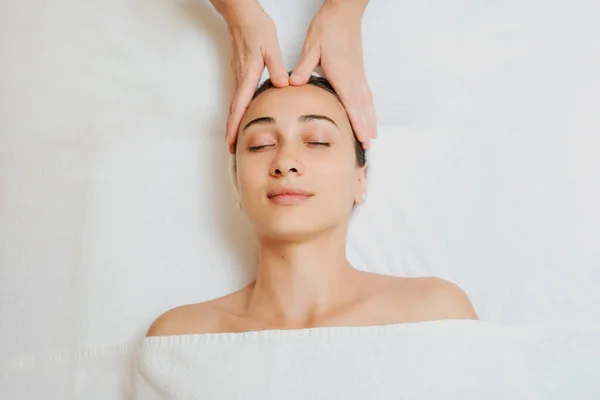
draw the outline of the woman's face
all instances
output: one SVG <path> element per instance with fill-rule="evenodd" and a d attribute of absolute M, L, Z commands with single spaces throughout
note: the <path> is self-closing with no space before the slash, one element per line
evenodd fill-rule
<path fill-rule="evenodd" d="M 366 168 L 357 165 L 354 147 L 355 140 L 344 108 L 335 96 L 323 89 L 310 85 L 297 87 L 275 88 L 266 91 L 253 100 L 242 119 L 236 149 L 237 181 L 242 207 L 260 236 L 291 240 L 295 240 L 347 225 L 350 219 L 354 203 L 362 203 L 366 187 Z"/>

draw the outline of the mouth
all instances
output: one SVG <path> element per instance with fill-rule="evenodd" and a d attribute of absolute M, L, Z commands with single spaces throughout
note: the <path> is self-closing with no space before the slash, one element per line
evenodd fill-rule
<path fill-rule="evenodd" d="M 273 190 L 268 193 L 267 196 L 271 203 L 282 205 L 292 205 L 301 203 L 310 199 L 313 195 L 312 193 L 298 189 L 283 188 L 279 189 Z"/>

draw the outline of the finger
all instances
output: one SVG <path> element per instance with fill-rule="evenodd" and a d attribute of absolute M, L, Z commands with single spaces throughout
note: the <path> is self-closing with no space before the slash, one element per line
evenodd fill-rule
<path fill-rule="evenodd" d="M 347 113 L 357 139 L 362 143 L 364 148 L 367 149 L 370 144 L 370 140 L 376 138 L 376 122 L 373 107 L 364 103 L 364 100 L 353 100 L 350 102 L 343 103 L 347 111 Z M 355 101 L 359 105 L 357 106 L 353 105 Z"/>
<path fill-rule="evenodd" d="M 366 150 L 370 145 L 370 139 L 376 138 L 376 120 L 373 102 L 372 95 L 367 85 L 365 80 L 363 85 L 359 85 L 359 91 L 353 90 L 352 79 L 341 85 L 337 81 L 335 87 L 332 83 L 347 113 L 357 139 L 362 143 Z"/>
<path fill-rule="evenodd" d="M 302 85 L 307 83 L 316 67 L 318 66 L 320 59 L 320 50 L 319 46 L 315 45 L 311 45 L 310 47 L 306 47 L 301 59 L 291 75 L 289 80 L 290 84 L 295 85 Z"/>
<path fill-rule="evenodd" d="M 289 76 L 284 65 L 282 60 L 282 56 L 279 44 L 276 39 L 270 46 L 264 55 L 265 63 L 269 73 L 270 79 L 274 86 L 279 87 L 283 87 L 288 86 L 289 82 Z"/>
<path fill-rule="evenodd" d="M 373 103 L 371 100 L 371 103 L 368 109 L 365 122 L 367 133 L 370 137 L 374 139 L 378 137 L 377 121 L 375 108 Z"/>
<path fill-rule="evenodd" d="M 368 92 L 364 95 L 362 104 L 361 108 L 362 112 L 361 118 L 363 135 L 368 139 L 375 139 L 377 136 L 377 126 L 376 115 L 371 92 L 367 88 Z"/>
<path fill-rule="evenodd" d="M 264 66 L 262 66 L 262 62 L 258 63 L 251 67 L 245 75 L 238 81 L 238 85 L 235 92 L 231 103 L 230 112 L 227 125 L 227 133 L 226 142 L 230 145 L 235 142 L 239 125 L 247 107 L 250 102 L 260 79 Z"/>

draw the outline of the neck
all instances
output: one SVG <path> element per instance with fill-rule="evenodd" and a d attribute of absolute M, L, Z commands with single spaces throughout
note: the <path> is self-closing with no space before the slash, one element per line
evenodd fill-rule
<path fill-rule="evenodd" d="M 290 326 L 310 324 L 315 318 L 334 308 L 343 298 L 342 292 L 348 292 L 352 276 L 357 272 L 346 259 L 346 229 L 333 231 L 329 231 L 309 240 L 293 242 L 284 242 L 270 238 L 260 239 L 259 261 L 256 279 L 252 287 L 247 312 L 249 317 L 272 324 Z"/>

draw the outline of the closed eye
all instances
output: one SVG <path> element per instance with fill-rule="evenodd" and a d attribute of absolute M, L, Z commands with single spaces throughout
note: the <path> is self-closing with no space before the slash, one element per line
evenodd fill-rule
<path fill-rule="evenodd" d="M 270 145 L 266 145 L 252 146 L 248 148 L 250 150 L 248 151 L 254 152 L 259 151 L 268 147 L 272 147 L 274 145 L 268 144 Z"/>
<path fill-rule="evenodd" d="M 314 146 L 323 147 L 330 147 L 330 143 L 324 142 L 309 142 L 307 143 Z"/>

